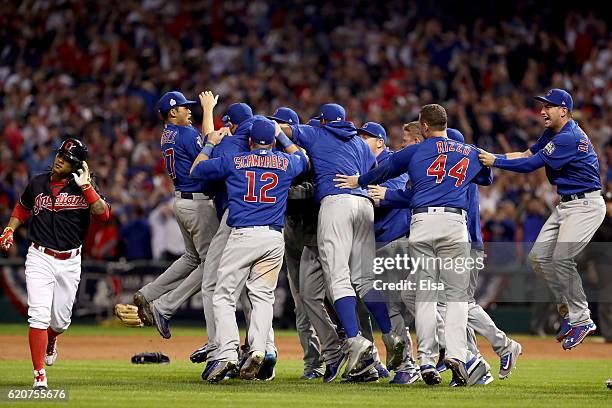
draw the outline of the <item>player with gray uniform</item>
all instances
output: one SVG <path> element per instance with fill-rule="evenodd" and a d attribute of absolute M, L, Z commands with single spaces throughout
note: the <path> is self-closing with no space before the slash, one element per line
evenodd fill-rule
<path fill-rule="evenodd" d="M 227 221 L 231 231 L 220 262 L 213 296 L 215 323 L 218 329 L 215 338 L 219 349 L 212 364 L 207 378 L 209 382 L 217 382 L 223 379 L 228 372 L 236 367 L 238 358 L 237 351 L 240 341 L 235 315 L 236 300 L 245 284 L 253 307 L 248 333 L 250 349 L 249 356 L 240 369 L 241 378 L 254 379 L 262 365 L 266 354 L 266 342 L 272 326 L 274 293 L 284 254 L 284 242 L 282 232 L 288 192 L 292 180 L 308 168 L 308 159 L 287 137 L 279 138 L 279 142 L 289 154 L 271 151 L 278 129 L 272 121 L 263 119 L 254 121 L 251 130 L 251 151 L 209 160 L 214 147 L 226 133 L 216 131 L 210 134 L 206 145 L 194 163 L 191 174 L 196 179 L 212 180 L 217 179 L 225 180 L 229 199 L 229 213 Z"/>
<path fill-rule="evenodd" d="M 142 288 L 134 295 L 134 303 L 138 306 L 140 319 L 146 324 L 155 324 L 161 336 L 166 339 L 171 337 L 169 321 L 183 303 L 200 290 L 202 280 L 204 263 L 212 238 L 219 225 L 211 197 L 207 191 L 211 186 L 189 178 L 189 170 L 203 145 L 200 132 L 191 125 L 191 112 L 189 107 L 197 103 L 186 99 L 182 93 L 174 91 L 163 95 L 158 102 L 158 111 L 166 121 L 161 138 L 161 148 L 165 161 L 167 171 L 175 186 L 175 195 L 173 210 L 184 239 L 185 253 L 164 272 L 153 281 Z M 198 95 L 206 116 L 207 110 L 211 112 L 218 99 L 209 92 L 204 92 Z M 202 130 L 205 134 L 213 129 L 206 124 L 212 124 L 212 117 L 203 121 Z"/>
<path fill-rule="evenodd" d="M 356 291 L 380 326 L 387 351 L 387 361 L 401 360 L 404 344 L 392 331 L 387 308 L 381 293 L 373 289 L 372 263 L 374 258 L 375 244 L 373 227 L 374 215 L 373 207 L 365 189 L 355 188 L 349 192 L 336 186 L 334 176 L 339 173 L 360 174 L 375 166 L 375 158 L 365 143 L 357 135 L 353 123 L 345 120 L 346 116 L 344 108 L 336 104 L 326 104 L 321 107 L 320 128 L 304 125 L 284 126 L 283 131 L 308 152 L 312 160 L 316 187 L 315 199 L 321 204 L 319 215 L 317 235 L 320 258 L 328 288 L 330 289 L 336 311 L 347 335 L 345 349 L 348 356 L 345 371 L 346 375 L 359 375 L 373 367 L 362 364 L 356 372 L 360 361 L 370 356 L 373 350 L 373 344 L 359 334 L 358 321 L 356 311 Z"/>
<path fill-rule="evenodd" d="M 289 286 L 295 304 L 296 326 L 303 351 L 304 370 L 302 379 L 313 379 L 323 376 L 320 342 L 304 308 L 304 303 L 300 293 L 300 261 L 305 244 L 309 240 L 311 227 L 308 223 L 313 221 L 308 214 L 313 203 L 312 198 L 314 187 L 311 182 L 301 178 L 289 189 L 284 233 L 285 247 L 285 262 L 287 270 Z M 288 107 L 280 107 L 268 118 L 277 122 L 291 125 L 300 123 L 297 113 Z"/>
<path fill-rule="evenodd" d="M 541 114 L 544 120 L 545 131 L 535 144 L 526 151 L 497 155 L 482 151 L 479 159 L 486 165 L 512 171 L 526 173 L 544 167 L 549 181 L 556 186 L 561 200 L 542 228 L 529 255 L 533 270 L 544 277 L 554 296 L 560 313 L 564 320 L 560 330 L 556 337 L 566 351 L 579 345 L 587 336 L 595 331 L 596 327 L 591 318 L 586 297 L 574 258 L 585 248 L 605 218 L 606 208 L 601 192 L 600 168 L 597 156 L 587 135 L 572 118 L 573 100 L 567 91 L 560 89 L 551 89 L 546 95 L 534 97 L 542 103 Z"/>
<path fill-rule="evenodd" d="M 412 258 L 421 261 L 416 267 L 417 273 L 416 298 L 416 318 L 417 340 L 421 374 L 427 384 L 434 385 L 441 381 L 435 365 L 438 353 L 436 311 L 438 291 L 444 291 L 448 304 L 445 318 L 446 364 L 453 372 L 453 379 L 457 385 L 470 385 L 474 383 L 466 368 L 468 354 L 467 345 L 467 316 L 468 312 L 467 291 L 469 284 L 469 275 L 454 268 L 460 262 L 465 263 L 470 256 L 466 223 L 467 190 L 471 182 L 487 185 L 492 183 L 492 172 L 477 161 L 477 151 L 474 147 L 449 140 L 446 134 L 447 115 L 441 105 L 424 105 L 418 118 L 425 141 L 397 152 L 377 168 L 359 177 L 341 176 L 344 187 L 353 188 L 358 185 L 363 187 L 393 178 L 407 171 L 412 182 L 411 201 L 412 214 L 409 241 Z M 478 379 L 486 373 L 486 366 L 481 362 L 475 369 L 482 373 Z"/>

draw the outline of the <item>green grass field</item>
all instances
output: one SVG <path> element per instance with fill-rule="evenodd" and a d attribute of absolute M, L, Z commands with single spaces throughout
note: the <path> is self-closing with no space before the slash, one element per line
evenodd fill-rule
<path fill-rule="evenodd" d="M 287 406 L 308 407 L 370 406 L 461 407 L 495 406 L 560 407 L 564 406 L 595 407 L 612 405 L 612 391 L 605 388 L 604 381 L 612 375 L 612 360 L 598 360 L 584 361 L 523 359 L 511 377 L 503 381 L 495 380 L 491 385 L 466 388 L 451 388 L 447 386 L 450 379 L 450 373 L 443 373 L 444 385 L 429 387 L 421 382 L 410 386 L 389 385 L 385 379 L 377 383 L 355 384 L 308 382 L 299 379 L 302 368 L 301 361 L 281 361 L 277 369 L 277 378 L 271 382 L 254 382 L 235 380 L 214 384 L 205 383 L 199 378 L 204 365 L 194 365 L 187 361 L 173 361 L 168 365 L 152 365 L 138 366 L 125 362 L 98 360 L 76 361 L 60 361 L 48 370 L 50 389 L 63 388 L 69 391 L 69 406 L 98 407 L 120 406 L 125 407 L 147 406 L 163 406 L 169 408 L 194 407 L 224 407 L 228 406 L 253 407 Z M 0 356 L 0 388 L 28 388 L 32 382 L 30 361 L 7 361 L 8 356 Z M 0 334 L 26 334 L 23 326 L 0 326 Z M 139 336 L 144 330 L 104 329 L 105 334 L 118 333 Z M 14 405 L 20 407 L 49 405 L 41 402 L 24 402 L 14 403 L 0 402 L 0 406 Z M 71 329 L 71 335 L 91 335 L 95 330 L 76 326 Z M 202 330 L 192 329 L 175 330 L 174 335 L 200 334 Z"/>

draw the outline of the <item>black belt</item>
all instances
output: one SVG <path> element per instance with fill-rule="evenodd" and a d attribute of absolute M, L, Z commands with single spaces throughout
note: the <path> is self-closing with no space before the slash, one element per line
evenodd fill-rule
<path fill-rule="evenodd" d="M 180 197 L 184 199 L 193 199 L 195 194 L 191 192 L 178 192 L 180 193 Z M 201 193 L 195 193 L 196 194 L 201 194 L 208 199 L 210 199 L 210 197 L 205 194 Z"/>
<path fill-rule="evenodd" d="M 458 208 L 450 207 L 444 207 L 444 212 L 447 213 L 453 213 L 462 215 L 464 211 L 464 210 Z M 431 207 L 417 207 L 419 208 L 414 208 L 412 211 L 413 214 L 423 213 L 427 213 Z"/>
<path fill-rule="evenodd" d="M 274 231 L 281 232 L 282 234 L 282 227 L 277 226 L 273 225 L 269 225 L 271 226 L 257 226 L 257 228 L 267 228 Z M 237 229 L 245 229 L 252 228 L 250 229 L 256 228 L 253 226 L 245 226 L 241 227 L 234 227 Z"/>
<path fill-rule="evenodd" d="M 561 195 L 561 201 L 563 202 L 567 202 L 579 199 L 583 199 L 587 196 L 585 194 L 598 190 L 591 190 L 589 191 L 567 195 Z"/>

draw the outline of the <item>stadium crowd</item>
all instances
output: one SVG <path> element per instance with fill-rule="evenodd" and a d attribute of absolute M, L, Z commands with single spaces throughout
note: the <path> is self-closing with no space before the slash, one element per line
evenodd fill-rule
<path fill-rule="evenodd" d="M 112 223 L 91 228 L 85 252 L 92 259 L 165 259 L 182 252 L 181 237 L 168 204 L 172 189 L 159 153 L 160 120 L 153 105 L 162 93 L 177 88 L 193 99 L 201 91 L 209 89 L 222 96 L 216 111 L 218 124 L 227 105 L 243 100 L 264 116 L 280 106 L 294 107 L 304 122 L 316 114 L 320 103 L 338 102 L 347 108 L 348 117 L 358 126 L 369 120 L 386 124 L 393 149 L 402 146 L 402 124 L 416 119 L 421 105 L 439 101 L 448 109 L 450 125 L 462 131 L 468 141 L 493 152 L 524 150 L 544 129 L 533 96 L 552 86 L 568 89 L 574 97 L 574 115 L 597 149 L 607 190 L 612 191 L 612 70 L 612 40 L 606 23 L 595 10 L 587 14 L 563 8 L 571 5 L 530 1 L 513 4 L 513 13 L 503 13 L 505 5 L 478 1 L 479 18 L 458 2 L 440 2 L 436 7 L 418 1 L 350 2 L 215 1 L 165 2 L 160 0 L 91 2 L 27 0 L 0 4 L 0 221 L 4 224 L 29 177 L 47 169 L 63 136 L 76 135 L 88 145 L 96 182 L 112 206 Z M 533 241 L 558 197 L 541 172 L 527 176 L 500 171 L 493 186 L 482 189 L 481 200 L 484 236 L 487 241 Z M 24 234 L 21 230 L 11 256 L 25 256 Z M 195 123 L 202 112 L 194 110 Z"/>

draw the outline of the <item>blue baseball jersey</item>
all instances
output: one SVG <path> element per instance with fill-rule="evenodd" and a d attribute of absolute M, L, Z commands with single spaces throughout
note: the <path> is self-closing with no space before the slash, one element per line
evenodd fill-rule
<path fill-rule="evenodd" d="M 444 137 L 434 137 L 425 139 L 422 143 L 409 146 L 397 152 L 377 168 L 359 177 L 359 183 L 362 187 L 371 184 L 377 184 L 408 171 L 412 186 L 411 208 L 436 206 L 443 207 L 453 207 L 468 210 L 468 196 L 467 191 L 471 182 L 483 185 L 491 185 L 493 178 L 492 170 L 481 165 L 478 159 L 479 151 L 475 146 L 457 142 Z"/>
<path fill-rule="evenodd" d="M 480 219 L 479 200 L 479 193 L 477 185 L 471 184 L 468 190 L 467 224 L 470 241 L 472 244 L 472 248 L 480 250 L 484 249 Z M 449 138 L 458 142 L 464 143 L 464 137 L 460 131 L 452 128 L 447 128 L 447 135 Z"/>
<path fill-rule="evenodd" d="M 264 118 L 260 115 L 256 115 L 251 118 L 247 119 L 238 126 L 233 135 L 224 137 L 220 143 L 214 148 L 211 154 L 211 158 L 219 158 L 232 156 L 236 154 L 250 151 L 249 143 L 250 133 L 254 120 Z M 214 195 L 214 202 L 218 217 L 221 220 L 223 213 L 227 207 L 229 202 L 225 183 L 221 181 L 222 182 L 212 183 Z"/>
<path fill-rule="evenodd" d="M 401 237 L 405 237 L 410 228 L 410 224 L 411 212 L 409 208 L 393 208 L 385 207 L 383 202 L 380 207 L 375 209 L 375 221 L 374 225 L 376 240 L 379 243 L 386 243 L 391 242 Z M 382 185 L 390 189 L 405 189 L 409 179 L 408 174 L 404 173 L 397 177 L 386 181 Z M 376 157 L 377 162 L 379 165 L 389 159 L 394 153 L 387 148 Z"/>
<path fill-rule="evenodd" d="M 164 127 L 160 142 L 161 150 L 165 160 L 166 169 L 169 176 L 173 181 L 176 190 L 184 192 L 202 192 L 209 193 L 210 187 L 209 183 L 202 183 L 202 181 L 190 178 L 190 170 L 193 163 L 203 147 L 203 142 L 200 132 L 192 126 L 180 126 L 166 123 Z"/>
<path fill-rule="evenodd" d="M 344 194 L 353 194 L 367 197 L 367 190 L 363 188 L 358 188 L 351 190 L 337 188 L 333 180 L 337 174 L 346 174 L 350 175 L 363 174 L 375 166 L 376 158 L 367 145 L 358 135 L 352 122 L 344 121 L 335 121 L 316 128 L 309 125 L 299 125 L 291 126 L 293 141 L 307 151 L 312 162 L 315 185 L 315 200 L 318 202 L 327 195 Z"/>
<path fill-rule="evenodd" d="M 307 170 L 307 160 L 303 153 L 288 154 L 281 152 L 273 152 L 269 150 L 255 150 L 248 152 L 244 152 L 200 162 L 193 170 L 192 177 L 207 180 L 224 180 L 229 198 L 229 208 L 228 225 L 232 227 L 263 226 L 272 226 L 283 227 L 288 191 L 293 179 Z"/>
<path fill-rule="evenodd" d="M 559 194 L 566 195 L 601 189 L 600 170 L 597 156 L 587 135 L 574 120 L 570 120 L 556 135 L 551 129 L 546 129 L 536 143 L 530 147 L 531 153 L 540 157 L 545 164 L 546 175 L 552 185 L 556 185 Z"/>

